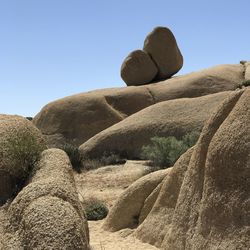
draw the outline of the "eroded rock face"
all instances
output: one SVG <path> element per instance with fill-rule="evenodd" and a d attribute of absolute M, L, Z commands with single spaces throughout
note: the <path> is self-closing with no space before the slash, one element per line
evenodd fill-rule
<path fill-rule="evenodd" d="M 182 68 L 183 64 L 183 57 L 179 49 L 175 38 L 171 30 L 165 27 L 157 27 L 145 38 L 143 50 L 147 52 L 152 58 L 155 63 L 156 63 L 158 70 L 155 80 L 161 80 L 169 78 L 176 73 Z"/>
<path fill-rule="evenodd" d="M 121 76 L 125 83 L 129 86 L 133 86 L 147 84 L 151 82 L 155 77 L 158 71 L 158 70 L 155 64 L 147 53 L 141 50 L 138 50 L 131 52 L 125 59 L 121 67 Z"/>
<path fill-rule="evenodd" d="M 19 116 L 9 115 L 0 114 L 0 205 L 4 203 L 7 199 L 11 198 L 14 193 L 19 190 L 18 184 L 25 181 L 33 164 L 38 158 L 40 154 L 46 147 L 45 142 L 41 133 L 32 123 L 23 117 Z"/>
<path fill-rule="evenodd" d="M 33 121 L 34 123 L 50 141 L 50 146 L 54 146 L 58 142 L 62 144 L 68 142 L 80 145 L 98 133 L 107 128 L 133 114 L 149 106 L 158 102 L 180 98 L 189 97 L 196 97 L 229 90 L 233 90 L 237 88 L 238 84 L 244 80 L 244 66 L 240 64 L 238 65 L 221 65 L 183 76 L 177 77 L 157 83 L 144 86 L 134 86 L 123 88 L 119 88 L 99 90 L 75 95 L 58 100 L 48 104 L 37 114 Z"/>
<path fill-rule="evenodd" d="M 205 249 L 219 248 L 224 249 L 245 249 L 249 244 L 249 224 L 250 220 L 249 213 L 249 180 L 250 173 L 249 169 L 250 163 L 250 137 L 249 135 L 250 127 L 248 122 L 250 118 L 249 101 L 250 93 L 249 89 L 244 92 L 236 92 L 214 113 L 204 128 L 201 136 L 192 157 L 182 186 L 173 218 L 170 234 L 162 243 L 168 249 L 183 249 L 183 245 L 188 249 L 200 248 Z M 184 196 L 184 192 L 186 197 L 191 197 L 187 200 Z M 186 208 L 192 208 L 192 210 Z"/>
<path fill-rule="evenodd" d="M 204 123 L 214 109 L 226 98 L 230 95 L 231 91 L 229 91 L 195 98 L 182 98 L 158 103 L 142 110 L 96 135 L 80 146 L 80 151 L 83 156 L 93 158 L 97 158 L 105 152 L 116 152 L 116 153 L 129 158 L 140 158 L 141 150 L 142 146 L 150 144 L 150 139 L 155 136 L 174 136 L 178 138 L 189 133 L 201 131 Z"/>
<path fill-rule="evenodd" d="M 188 152 L 183 155 L 162 181 L 158 195 L 150 211 L 134 233 L 136 237 L 164 249 L 175 249 L 179 250 L 188 249 L 230 249 L 247 249 L 250 244 L 250 216 L 249 212 L 250 190 L 250 127 L 249 123 L 250 117 L 250 89 L 246 87 L 244 91 L 235 91 L 222 103 L 206 122 L 199 139 L 192 152 Z M 109 214 L 116 214 L 112 210 Z"/>
<path fill-rule="evenodd" d="M 20 192 L 10 205 L 8 212 L 10 227 L 8 233 L 13 235 L 14 241 L 18 242 L 24 249 L 74 249 L 89 250 L 89 235 L 87 222 L 81 205 L 77 193 L 70 163 L 66 153 L 58 149 L 50 149 L 43 152 L 41 160 L 34 171 L 34 175 L 31 176 L 29 184 Z M 5 249 L 9 249 L 9 243 L 5 241 L 6 247 Z"/>
<path fill-rule="evenodd" d="M 246 80 L 250 80 L 250 61 L 247 61 L 244 66 L 245 66 L 245 78 Z"/>

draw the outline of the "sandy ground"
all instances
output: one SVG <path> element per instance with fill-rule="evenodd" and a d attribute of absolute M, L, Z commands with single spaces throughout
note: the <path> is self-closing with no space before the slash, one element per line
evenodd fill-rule
<path fill-rule="evenodd" d="M 103 222 L 101 221 L 89 221 L 90 237 L 90 242 L 92 249 L 93 250 L 157 250 L 159 249 L 149 244 L 143 243 L 134 237 L 130 235 L 133 231 L 133 230 L 128 229 L 122 230 L 118 232 L 112 233 L 102 230 L 101 226 Z"/>
<path fill-rule="evenodd" d="M 78 191 L 80 195 L 80 199 L 96 198 L 106 203 L 109 208 L 111 208 L 118 197 L 131 183 L 150 172 L 151 168 L 147 166 L 146 162 L 138 161 L 127 161 L 125 165 L 106 166 L 98 169 L 79 174 L 75 174 L 75 178 Z M 151 245 L 143 243 L 130 234 L 134 231 L 131 229 L 126 229 L 113 233 L 105 231 L 101 228 L 103 221 L 89 221 L 90 243 L 93 250 L 144 250 L 159 249 Z"/>
<path fill-rule="evenodd" d="M 145 161 L 128 161 L 123 165 L 117 165 L 102 167 L 98 169 L 85 172 L 79 174 L 75 173 L 75 178 L 78 192 L 80 195 L 80 199 L 83 198 L 83 199 L 96 198 L 106 203 L 109 208 L 112 207 L 115 201 L 122 192 L 132 183 L 136 180 L 150 172 L 152 168 L 148 167 Z"/>

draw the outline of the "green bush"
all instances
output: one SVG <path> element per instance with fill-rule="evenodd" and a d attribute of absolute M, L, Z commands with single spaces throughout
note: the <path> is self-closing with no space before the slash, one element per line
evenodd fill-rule
<path fill-rule="evenodd" d="M 242 82 L 242 85 L 246 87 L 250 86 L 250 79 L 248 80 L 246 80 Z"/>
<path fill-rule="evenodd" d="M 60 148 L 66 152 L 69 158 L 73 169 L 79 173 L 80 171 L 81 173 L 82 162 L 82 158 L 80 153 L 78 147 L 75 146 L 71 144 L 67 143 L 66 143 Z"/>
<path fill-rule="evenodd" d="M 245 80 L 239 84 L 238 83 L 238 88 L 243 89 L 241 88 L 250 86 L 250 79 L 246 80 Z"/>
<path fill-rule="evenodd" d="M 31 132 L 27 130 L 22 130 L 24 131 L 18 131 L 16 135 L 8 139 L 6 145 L 6 149 L 8 153 L 9 159 L 11 159 L 11 162 L 12 166 L 17 166 L 22 168 L 22 175 L 20 172 L 19 178 L 21 179 L 25 179 L 28 175 L 36 162 L 40 159 L 40 155 L 43 150 L 46 149 L 45 142 L 41 140 L 39 140 L 37 136 Z"/>
<path fill-rule="evenodd" d="M 143 146 L 142 149 L 141 158 L 144 159 L 150 160 L 153 166 L 159 167 L 162 168 L 166 168 L 172 166 L 181 155 L 189 148 L 193 146 L 196 142 L 198 138 L 199 133 L 191 133 L 184 136 L 179 140 L 172 136 L 166 137 L 155 137 L 151 138 L 151 144 L 146 146 Z"/>
<path fill-rule="evenodd" d="M 104 219 L 107 215 L 109 211 L 106 205 L 106 204 L 101 201 L 97 199 L 90 199 L 84 206 L 85 211 L 87 218 L 87 220 L 100 220 Z"/>
<path fill-rule="evenodd" d="M 196 132 L 191 132 L 193 133 L 189 133 L 183 136 L 182 139 L 181 139 L 186 146 L 187 148 L 186 150 L 196 144 L 197 141 L 199 137 L 200 133 Z"/>

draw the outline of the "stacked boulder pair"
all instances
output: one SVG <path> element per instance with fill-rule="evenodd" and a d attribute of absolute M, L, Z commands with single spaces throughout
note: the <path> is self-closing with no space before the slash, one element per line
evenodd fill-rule
<path fill-rule="evenodd" d="M 165 27 L 157 27 L 145 38 L 143 50 L 136 50 L 130 53 L 125 59 L 121 67 L 121 76 L 124 81 L 128 86 L 135 85 L 142 85 L 150 83 L 154 81 L 164 80 L 169 78 L 178 72 L 182 68 L 183 64 L 183 58 L 181 53 L 179 49 L 175 38 L 171 30 Z"/>

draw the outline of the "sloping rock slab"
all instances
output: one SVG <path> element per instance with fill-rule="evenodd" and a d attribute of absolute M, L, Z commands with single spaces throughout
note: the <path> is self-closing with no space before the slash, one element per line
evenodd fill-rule
<path fill-rule="evenodd" d="M 172 78 L 168 80 L 144 86 L 134 86 L 123 88 L 118 88 L 99 90 L 94 91 L 71 96 L 55 101 L 46 105 L 35 117 L 33 121 L 36 126 L 48 137 L 51 146 L 57 143 L 63 144 L 64 142 L 68 142 L 80 145 L 96 134 L 129 116 L 155 103 L 167 100 L 188 97 L 196 97 L 229 90 L 233 90 L 237 88 L 238 84 L 244 80 L 244 66 L 240 64 L 236 65 L 221 65 L 186 75 Z"/>
<path fill-rule="evenodd" d="M 225 98 L 229 96 L 231 92 L 230 91 L 194 98 L 184 98 L 162 102 L 156 104 L 142 110 L 96 135 L 80 146 L 80 151 L 83 156 L 91 158 L 99 158 L 105 152 L 114 152 L 128 158 L 139 158 L 141 153 L 142 146 L 150 143 L 150 139 L 155 136 L 174 136 L 178 138 L 188 133 L 195 131 L 201 131 L 204 123 L 211 113 Z"/>

